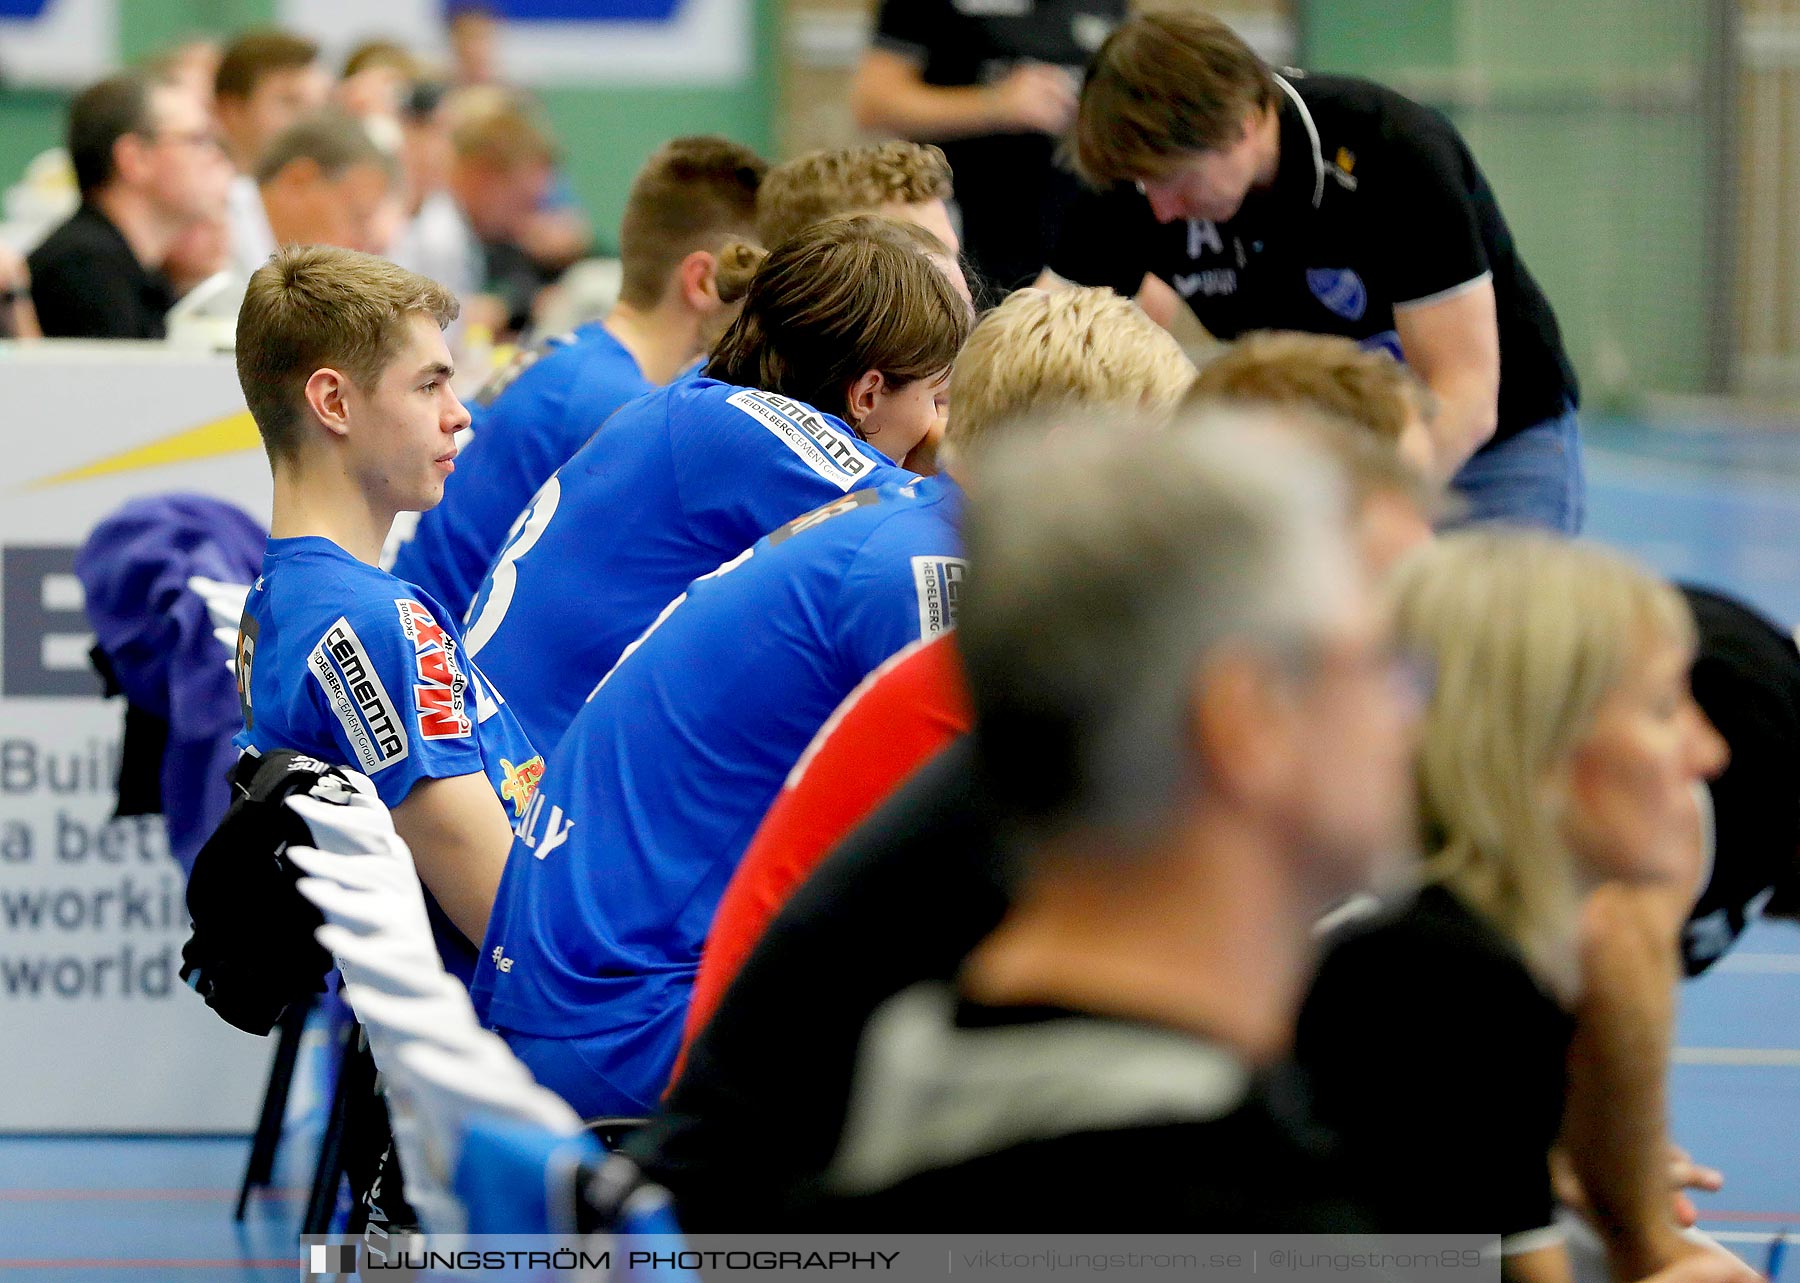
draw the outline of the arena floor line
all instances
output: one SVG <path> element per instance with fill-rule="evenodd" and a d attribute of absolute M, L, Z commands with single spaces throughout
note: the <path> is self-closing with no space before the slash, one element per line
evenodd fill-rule
<path fill-rule="evenodd" d="M 254 1201 L 243 1227 L 230 1220 L 248 1141 L 226 1138 L 0 1138 L 0 1272 L 6 1283 L 39 1279 L 61 1283 L 149 1283 L 198 1277 L 225 1283 L 271 1283 L 296 1277 L 294 1239 L 311 1162 L 304 1143 L 288 1147 L 275 1188 Z M 1703 1227 L 1758 1266 L 1773 1234 L 1800 1229 L 1800 930 L 1768 923 L 1753 929 L 1732 956 L 1684 991 L 1672 1088 L 1675 1135 L 1697 1158 L 1727 1173 L 1723 1191 L 1698 1197 Z M 1627 422 L 1589 424 L 1589 534 L 1632 550 L 1666 573 L 1738 592 L 1788 626 L 1800 623 L 1800 434 L 1745 431 L 1698 423 L 1649 433 Z M 1800 1260 L 1786 1270 L 1792 1283 L 1800 1283 Z"/>

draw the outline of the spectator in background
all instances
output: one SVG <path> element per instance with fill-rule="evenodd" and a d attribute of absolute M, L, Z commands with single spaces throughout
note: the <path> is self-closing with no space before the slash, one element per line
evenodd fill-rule
<path fill-rule="evenodd" d="M 335 92 L 337 100 L 345 109 L 365 119 L 375 118 L 397 122 L 416 83 L 421 79 L 422 69 L 418 60 L 407 48 L 392 41 L 376 39 L 362 42 L 347 57 Z"/>
<path fill-rule="evenodd" d="M 549 476 L 571 458 L 621 405 L 669 381 L 709 349 L 737 310 L 721 301 L 715 280 L 718 256 L 727 240 L 750 235 L 764 162 L 750 149 L 715 136 L 674 139 L 653 154 L 638 173 L 628 196 L 620 230 L 622 278 L 619 300 L 605 318 L 526 350 L 475 402 L 472 438 L 439 506 L 421 517 L 417 530 L 396 556 L 393 572 L 430 592 L 460 617 L 465 612 L 514 522 Z"/>
<path fill-rule="evenodd" d="M 29 258 L 33 303 L 46 336 L 157 339 L 165 335 L 164 315 L 175 300 L 162 266 L 185 229 L 222 212 L 230 173 L 212 124 L 198 98 L 174 85 L 156 82 L 141 72 L 113 76 L 85 90 L 71 103 L 67 143 L 83 203 Z"/>
<path fill-rule="evenodd" d="M 412 85 L 399 112 L 400 137 L 399 154 L 404 177 L 406 222 L 389 251 L 390 258 L 408 269 L 440 282 L 466 303 L 479 290 L 485 276 L 482 250 L 448 186 L 453 153 L 448 94 L 442 82 L 420 80 Z M 460 323 L 453 323 L 450 333 L 454 351 Z"/>
<path fill-rule="evenodd" d="M 177 237 L 162 268 L 177 299 L 229 263 L 229 221 L 223 209 L 216 216 L 194 222 Z M 201 101 L 210 115 L 213 111 L 215 81 L 223 49 L 216 41 L 195 37 L 169 47 L 144 59 L 141 66 L 153 79 L 179 84 Z"/>
<path fill-rule="evenodd" d="M 214 108 L 234 165 L 242 176 L 254 175 L 264 149 L 291 124 L 324 105 L 330 93 L 330 78 L 319 59 L 319 48 L 313 41 L 281 30 L 265 29 L 241 34 L 226 47 L 220 59 L 214 83 Z"/>
<path fill-rule="evenodd" d="M 317 244 L 381 253 L 387 245 L 383 208 L 398 195 L 398 162 L 376 144 L 360 120 L 331 107 L 288 127 L 265 150 L 257 170 L 255 218 L 240 221 L 232 248 L 233 266 L 247 278 L 281 246 Z"/>
<path fill-rule="evenodd" d="M 551 280 L 524 246 L 528 230 L 553 181 L 557 152 L 551 137 L 534 112 L 515 102 L 505 101 L 491 108 L 475 105 L 453 128 L 449 189 L 481 245 L 484 258 L 484 292 L 498 297 L 506 310 L 503 328 L 516 333 L 528 325 L 536 295 Z"/>
<path fill-rule="evenodd" d="M 196 37 L 168 47 L 141 60 L 141 68 L 155 80 L 177 84 L 194 94 L 210 112 L 214 105 L 215 84 L 222 53 L 221 47 L 216 41 L 202 37 Z"/>
<path fill-rule="evenodd" d="M 448 20 L 448 32 L 452 52 L 454 80 L 460 86 L 490 85 L 499 82 L 499 24 L 493 12 L 483 5 L 458 3 L 453 5 Z"/>
<path fill-rule="evenodd" d="M 1003 292 L 1035 280 L 1079 186 L 1055 162 L 1056 139 L 1074 119 L 1081 68 L 1112 29 L 1126 17 L 1127 0 L 1029 0 L 997 6 L 966 6 L 947 0 L 882 0 L 872 47 L 863 55 L 852 89 L 852 108 L 859 126 L 942 144 L 956 174 L 964 247 L 975 269 L 989 286 Z"/>
<path fill-rule="evenodd" d="M 9 339 L 42 337 L 31 300 L 29 268 L 24 257 L 7 246 L 0 244 L 0 338 Z"/>

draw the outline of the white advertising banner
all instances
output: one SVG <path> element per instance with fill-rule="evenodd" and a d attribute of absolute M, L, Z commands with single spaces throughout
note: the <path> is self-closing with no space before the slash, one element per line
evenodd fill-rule
<path fill-rule="evenodd" d="M 103 77 L 117 66 L 119 43 L 118 0 L 0 0 L 0 73 L 8 84 L 76 88 Z"/>
<path fill-rule="evenodd" d="M 232 1029 L 211 1012 L 177 976 L 187 923 L 182 872 L 168 855 L 160 817 L 112 819 L 124 701 L 104 699 L 86 654 L 93 643 L 72 563 L 93 525 L 133 498 L 172 491 L 198 492 L 230 501 L 267 524 L 271 481 L 228 356 L 173 353 L 151 343 L 0 345 L 6 415 L 0 434 L 0 862 L 0 1132 L 247 1132 L 253 1128 L 273 1043 Z"/>
<path fill-rule="evenodd" d="M 497 54 L 506 81 L 527 86 L 568 86 L 607 88 L 733 86 L 748 80 L 754 63 L 755 30 L 753 0 L 495 0 L 483 6 L 498 17 Z M 389 0 L 376 11 L 364 0 L 280 0 L 279 23 L 317 39 L 334 63 L 362 40 L 380 35 L 441 57 L 448 52 L 442 0 Z"/>

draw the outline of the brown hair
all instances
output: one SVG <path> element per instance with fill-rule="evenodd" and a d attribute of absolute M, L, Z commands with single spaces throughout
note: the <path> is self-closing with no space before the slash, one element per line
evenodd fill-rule
<path fill-rule="evenodd" d="M 216 97 L 248 99 L 266 76 L 276 72 L 310 66 L 319 58 L 319 46 L 313 41 L 280 29 L 261 29 L 247 32 L 234 39 L 223 51 L 215 76 L 214 89 Z"/>
<path fill-rule="evenodd" d="M 807 153 L 770 170 L 757 196 L 756 233 L 762 245 L 771 249 L 809 225 L 835 215 L 878 212 L 886 204 L 921 204 L 934 200 L 948 200 L 952 194 L 952 172 L 943 152 L 936 146 L 894 140 L 882 144 Z"/>
<path fill-rule="evenodd" d="M 620 230 L 620 254 L 622 265 L 621 301 L 634 308 L 652 308 L 661 299 L 673 270 L 686 255 L 700 249 L 716 253 L 727 236 L 747 234 L 754 222 L 758 189 L 769 167 L 752 149 L 721 137 L 708 135 L 673 139 L 654 152 L 635 177 L 626 202 Z"/>
<path fill-rule="evenodd" d="M 423 71 L 420 61 L 409 49 L 393 40 L 371 39 L 358 44 L 347 57 L 342 70 L 342 77 L 347 79 L 371 68 L 385 68 L 393 70 L 409 81 L 418 79 Z"/>
<path fill-rule="evenodd" d="M 847 413 L 847 393 L 852 382 L 868 369 L 878 370 L 896 387 L 949 369 L 972 324 L 968 305 L 935 260 L 948 252 L 928 231 L 892 219 L 864 214 L 831 218 L 807 228 L 767 253 L 740 242 L 726 247 L 720 257 L 719 293 L 727 301 L 744 296 L 744 307 L 719 342 L 705 372 L 708 377 L 791 396 L 844 418 Z"/>
<path fill-rule="evenodd" d="M 1271 105 L 1279 92 L 1272 71 L 1227 24 L 1207 14 L 1184 9 L 1141 14 L 1125 22 L 1106 39 L 1091 62 L 1081 91 L 1071 150 L 1076 170 L 1092 185 L 1163 177 L 1183 153 L 1221 148 L 1240 139 L 1248 113 Z"/>
<path fill-rule="evenodd" d="M 268 183 L 295 160 L 311 159 L 327 177 L 335 179 L 353 166 L 368 164 L 382 168 L 392 184 L 399 179 L 397 158 L 376 144 L 362 120 L 338 108 L 326 107 L 295 122 L 272 139 L 257 162 L 255 176 L 259 184 Z"/>
<path fill-rule="evenodd" d="M 1397 443 L 1413 413 L 1428 418 L 1429 392 L 1411 372 L 1384 351 L 1364 349 L 1348 338 L 1280 331 L 1252 333 L 1227 346 L 1203 366 L 1192 390 L 1196 398 L 1259 402 L 1283 406 L 1299 404 L 1331 414 L 1369 430 L 1390 443 Z"/>
<path fill-rule="evenodd" d="M 340 369 L 365 390 L 375 384 L 404 339 L 408 316 L 427 315 L 442 328 L 457 316 L 458 302 L 444 286 L 374 255 L 329 246 L 291 246 L 281 249 L 251 276 L 236 324 L 236 362 L 241 389 L 272 461 L 293 457 L 299 443 L 305 383 L 316 370 L 327 366 Z"/>
<path fill-rule="evenodd" d="M 118 73 L 83 89 L 70 105 L 65 141 L 80 192 L 85 198 L 109 184 L 115 176 L 114 150 L 121 136 L 149 133 L 154 127 L 151 96 L 160 83 L 144 72 L 129 71 Z"/>
<path fill-rule="evenodd" d="M 503 170 L 526 163 L 555 163 L 558 158 L 557 149 L 546 126 L 541 123 L 535 112 L 516 101 L 502 101 L 499 105 L 483 110 L 474 110 L 456 123 L 452 131 L 452 147 L 459 158 L 478 161 Z"/>

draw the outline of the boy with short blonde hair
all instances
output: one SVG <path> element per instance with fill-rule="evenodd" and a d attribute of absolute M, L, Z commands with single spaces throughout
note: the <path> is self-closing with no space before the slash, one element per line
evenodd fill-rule
<path fill-rule="evenodd" d="M 270 458 L 275 482 L 271 534 L 262 569 L 246 600 L 236 657 L 244 729 L 235 743 L 254 754 L 285 748 L 366 772 L 413 851 L 422 883 L 463 938 L 440 932 L 447 963 L 467 979 L 511 842 L 511 823 L 530 800 L 543 764 L 509 710 L 466 657 L 454 616 L 428 594 L 376 567 L 380 549 L 397 512 L 427 509 L 438 501 L 469 417 L 451 389 L 453 370 L 441 329 L 456 315 L 457 303 L 441 286 L 382 259 L 327 246 L 284 248 L 252 276 L 238 320 L 237 359 L 240 383 Z"/>

